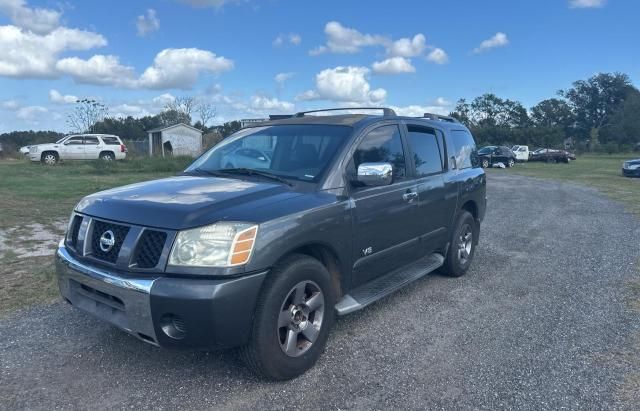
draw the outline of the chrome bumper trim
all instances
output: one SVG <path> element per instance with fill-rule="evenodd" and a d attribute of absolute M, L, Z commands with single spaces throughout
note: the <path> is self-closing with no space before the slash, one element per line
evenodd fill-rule
<path fill-rule="evenodd" d="M 146 342 L 157 345 L 157 340 L 154 329 L 150 304 L 150 292 L 155 279 L 142 278 L 127 278 L 109 271 L 87 265 L 73 257 L 66 248 L 63 241 L 60 241 L 56 255 L 56 268 L 61 295 L 74 306 L 114 325 Z M 77 285 L 84 286 L 120 300 L 123 306 L 114 305 L 107 300 L 103 301 L 100 294 L 93 300 L 85 290 L 79 289 Z"/>

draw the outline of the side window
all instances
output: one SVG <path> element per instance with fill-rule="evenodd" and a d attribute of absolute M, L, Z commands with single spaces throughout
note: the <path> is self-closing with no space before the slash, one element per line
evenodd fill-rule
<path fill-rule="evenodd" d="M 354 171 L 357 171 L 358 166 L 363 163 L 380 162 L 386 162 L 391 164 L 393 168 L 394 181 L 400 180 L 404 178 L 406 174 L 406 166 L 400 133 L 397 125 L 388 125 L 374 129 L 366 135 L 356 150 L 353 156 L 353 161 L 355 166 Z"/>
<path fill-rule="evenodd" d="M 84 144 L 87 145 L 98 145 L 99 143 L 98 138 L 96 137 L 85 137 L 84 140 Z"/>
<path fill-rule="evenodd" d="M 458 169 L 463 169 L 477 166 L 476 149 L 475 141 L 471 135 L 467 130 L 452 130 L 452 138 L 455 148 L 455 152 L 454 156 L 456 161 L 456 165 Z"/>
<path fill-rule="evenodd" d="M 120 145 L 120 144 L 117 138 L 113 137 L 102 137 L 104 144 L 109 145 Z"/>
<path fill-rule="evenodd" d="M 441 172 L 443 168 L 443 159 L 436 136 L 435 131 L 429 129 L 412 126 L 408 126 L 408 140 L 413 152 L 414 161 L 418 178 L 419 177 Z"/>
<path fill-rule="evenodd" d="M 74 137 L 69 139 L 64 143 L 67 145 L 82 145 L 83 143 L 83 138 L 81 137 Z"/>

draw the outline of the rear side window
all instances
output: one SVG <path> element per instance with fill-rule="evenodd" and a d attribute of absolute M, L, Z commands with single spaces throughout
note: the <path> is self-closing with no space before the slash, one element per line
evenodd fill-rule
<path fill-rule="evenodd" d="M 463 169 L 477 166 L 476 149 L 475 141 L 471 135 L 467 130 L 452 130 L 452 138 L 455 149 L 454 158 L 455 156 L 456 165 L 458 169 Z"/>
<path fill-rule="evenodd" d="M 119 140 L 115 137 L 102 137 L 102 139 L 105 145 L 120 145 L 120 144 Z"/>
<path fill-rule="evenodd" d="M 408 126 L 408 140 L 413 152 L 413 157 L 416 170 L 416 175 L 419 177 L 441 172 L 443 169 L 443 156 L 434 130 L 418 127 Z"/>
<path fill-rule="evenodd" d="M 354 153 L 353 158 L 356 171 L 360 164 L 364 163 L 381 162 L 391 163 L 393 170 L 394 181 L 405 177 L 406 173 L 406 166 L 400 133 L 397 125 L 387 125 L 375 129 L 368 133 L 362 141 Z"/>

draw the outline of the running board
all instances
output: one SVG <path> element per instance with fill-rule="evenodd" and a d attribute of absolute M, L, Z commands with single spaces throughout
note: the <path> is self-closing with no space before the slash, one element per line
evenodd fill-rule
<path fill-rule="evenodd" d="M 409 265 L 391 272 L 368 283 L 362 285 L 345 295 L 335 306 L 338 315 L 345 315 L 361 309 L 374 302 L 398 290 L 408 284 L 432 272 L 443 265 L 444 261 L 444 257 L 440 254 L 434 253 L 419 260 Z"/>

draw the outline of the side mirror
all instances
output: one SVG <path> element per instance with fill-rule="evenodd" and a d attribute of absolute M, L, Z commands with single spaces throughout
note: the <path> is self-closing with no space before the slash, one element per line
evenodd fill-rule
<path fill-rule="evenodd" d="M 358 166 L 357 175 L 357 181 L 367 186 L 385 186 L 392 183 L 393 176 L 392 165 L 389 163 L 363 163 Z"/>

